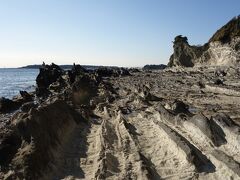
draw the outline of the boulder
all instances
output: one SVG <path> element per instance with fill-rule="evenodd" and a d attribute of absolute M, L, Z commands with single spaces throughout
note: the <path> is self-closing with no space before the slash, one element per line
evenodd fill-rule
<path fill-rule="evenodd" d="M 171 106 L 171 108 L 175 113 L 179 114 L 180 113 L 184 113 L 189 114 L 190 113 L 189 110 L 189 106 L 183 102 L 178 100 L 175 100 Z"/>
<path fill-rule="evenodd" d="M 17 109 L 21 106 L 21 102 L 17 102 L 3 97 L 1 98 L 0 99 L 0 112 L 3 113 L 7 113 L 13 111 Z"/>
<path fill-rule="evenodd" d="M 224 70 L 220 69 L 218 69 L 214 72 L 215 76 L 219 77 L 223 77 L 227 75 L 227 74 Z"/>
<path fill-rule="evenodd" d="M 32 101 L 33 101 L 33 96 L 28 93 L 29 92 L 24 91 L 20 91 L 20 97 L 19 95 L 12 98 L 14 99 L 11 100 L 7 98 L 3 98 L 5 97 L 0 98 L 0 112 L 3 113 L 9 113 L 16 110 L 20 108 L 22 104 Z"/>
<path fill-rule="evenodd" d="M 223 85 L 224 84 L 222 80 L 220 79 L 215 79 L 214 82 L 215 85 Z"/>
<path fill-rule="evenodd" d="M 24 91 L 20 91 L 20 94 L 23 99 L 24 103 L 25 102 L 33 101 L 33 96 L 28 93 L 29 92 Z"/>

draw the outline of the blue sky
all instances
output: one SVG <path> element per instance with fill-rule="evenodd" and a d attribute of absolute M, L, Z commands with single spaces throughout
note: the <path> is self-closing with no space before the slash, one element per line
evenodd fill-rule
<path fill-rule="evenodd" d="M 212 34 L 223 25 L 235 16 L 240 14 L 240 0 L 122 0 L 20 0 L 0 0 L 0 67 L 16 67 L 28 64 L 40 64 L 43 60 L 47 63 L 54 62 L 58 64 L 72 64 L 73 62 L 83 64 L 106 65 L 131 66 L 142 66 L 146 64 L 154 64 L 167 63 L 172 51 L 172 42 L 175 36 L 181 34 L 188 37 L 190 44 L 202 44 L 208 41 Z"/>

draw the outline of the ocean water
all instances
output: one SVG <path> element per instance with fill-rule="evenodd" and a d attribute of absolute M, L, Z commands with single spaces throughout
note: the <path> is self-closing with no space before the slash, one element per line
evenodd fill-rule
<path fill-rule="evenodd" d="M 35 81 L 39 71 L 38 69 L 26 69 L 8 68 L 0 68 L 0 97 L 12 98 L 13 96 L 18 95 L 20 90 L 24 90 L 30 92 L 28 91 L 32 91 L 35 89 L 36 81 Z"/>

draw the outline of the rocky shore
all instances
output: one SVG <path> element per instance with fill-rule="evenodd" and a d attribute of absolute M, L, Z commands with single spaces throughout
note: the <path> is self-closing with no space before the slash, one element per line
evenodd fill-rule
<path fill-rule="evenodd" d="M 1 178 L 9 179 L 23 179 L 54 178 L 50 174 L 57 170 L 55 166 L 59 166 L 67 162 L 61 162 L 62 152 L 69 140 L 73 132 L 80 126 L 83 128 L 90 126 L 92 122 L 92 118 L 96 117 L 93 111 L 99 103 L 104 102 L 113 101 L 112 97 L 107 95 L 111 85 L 103 81 L 103 78 L 110 76 L 116 77 L 120 76 L 131 75 L 126 69 L 120 68 L 109 69 L 105 68 L 101 68 L 95 71 L 88 71 L 79 65 L 74 65 L 72 70 L 65 71 L 55 64 L 50 65 L 44 65 L 40 68 L 40 72 L 36 79 L 37 85 L 36 91 L 31 93 L 21 91 L 19 96 L 11 100 L 3 97 L 0 101 L 0 111 L 2 115 L 0 150 Z M 98 95 L 101 91 L 102 95 Z"/>
<path fill-rule="evenodd" d="M 192 47 L 187 42 L 187 37 L 177 36 L 174 43 L 174 53 L 171 57 L 168 67 L 161 70 L 147 70 L 116 68 L 101 68 L 94 70 L 87 70 L 80 65 L 73 65 L 72 70 L 64 70 L 54 64 L 42 66 L 36 80 L 37 87 L 34 92 L 21 91 L 20 95 L 11 100 L 4 98 L 0 98 L 0 179 L 24 179 L 28 180 L 42 179 L 46 180 L 59 179 L 225 179 L 240 179 L 240 94 L 239 43 L 239 16 L 230 22 L 216 33 L 207 45 L 199 47 Z M 231 48 L 227 54 L 223 52 L 218 56 L 214 56 L 219 52 L 211 47 L 213 42 L 225 48 Z M 214 64 L 219 66 L 209 66 Z"/>

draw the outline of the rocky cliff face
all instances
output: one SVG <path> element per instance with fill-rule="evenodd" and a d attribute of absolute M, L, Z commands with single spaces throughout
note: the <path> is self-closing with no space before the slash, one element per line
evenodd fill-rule
<path fill-rule="evenodd" d="M 201 46 L 190 46 L 187 40 L 187 37 L 183 37 L 180 35 L 176 37 L 174 43 L 173 47 L 175 52 L 171 55 L 168 66 L 172 67 L 177 66 L 189 67 L 207 65 L 218 66 L 225 65 L 230 66 L 239 64 L 240 60 L 240 16 L 234 18 L 225 25 L 220 29 L 210 38 L 209 42 Z"/>

